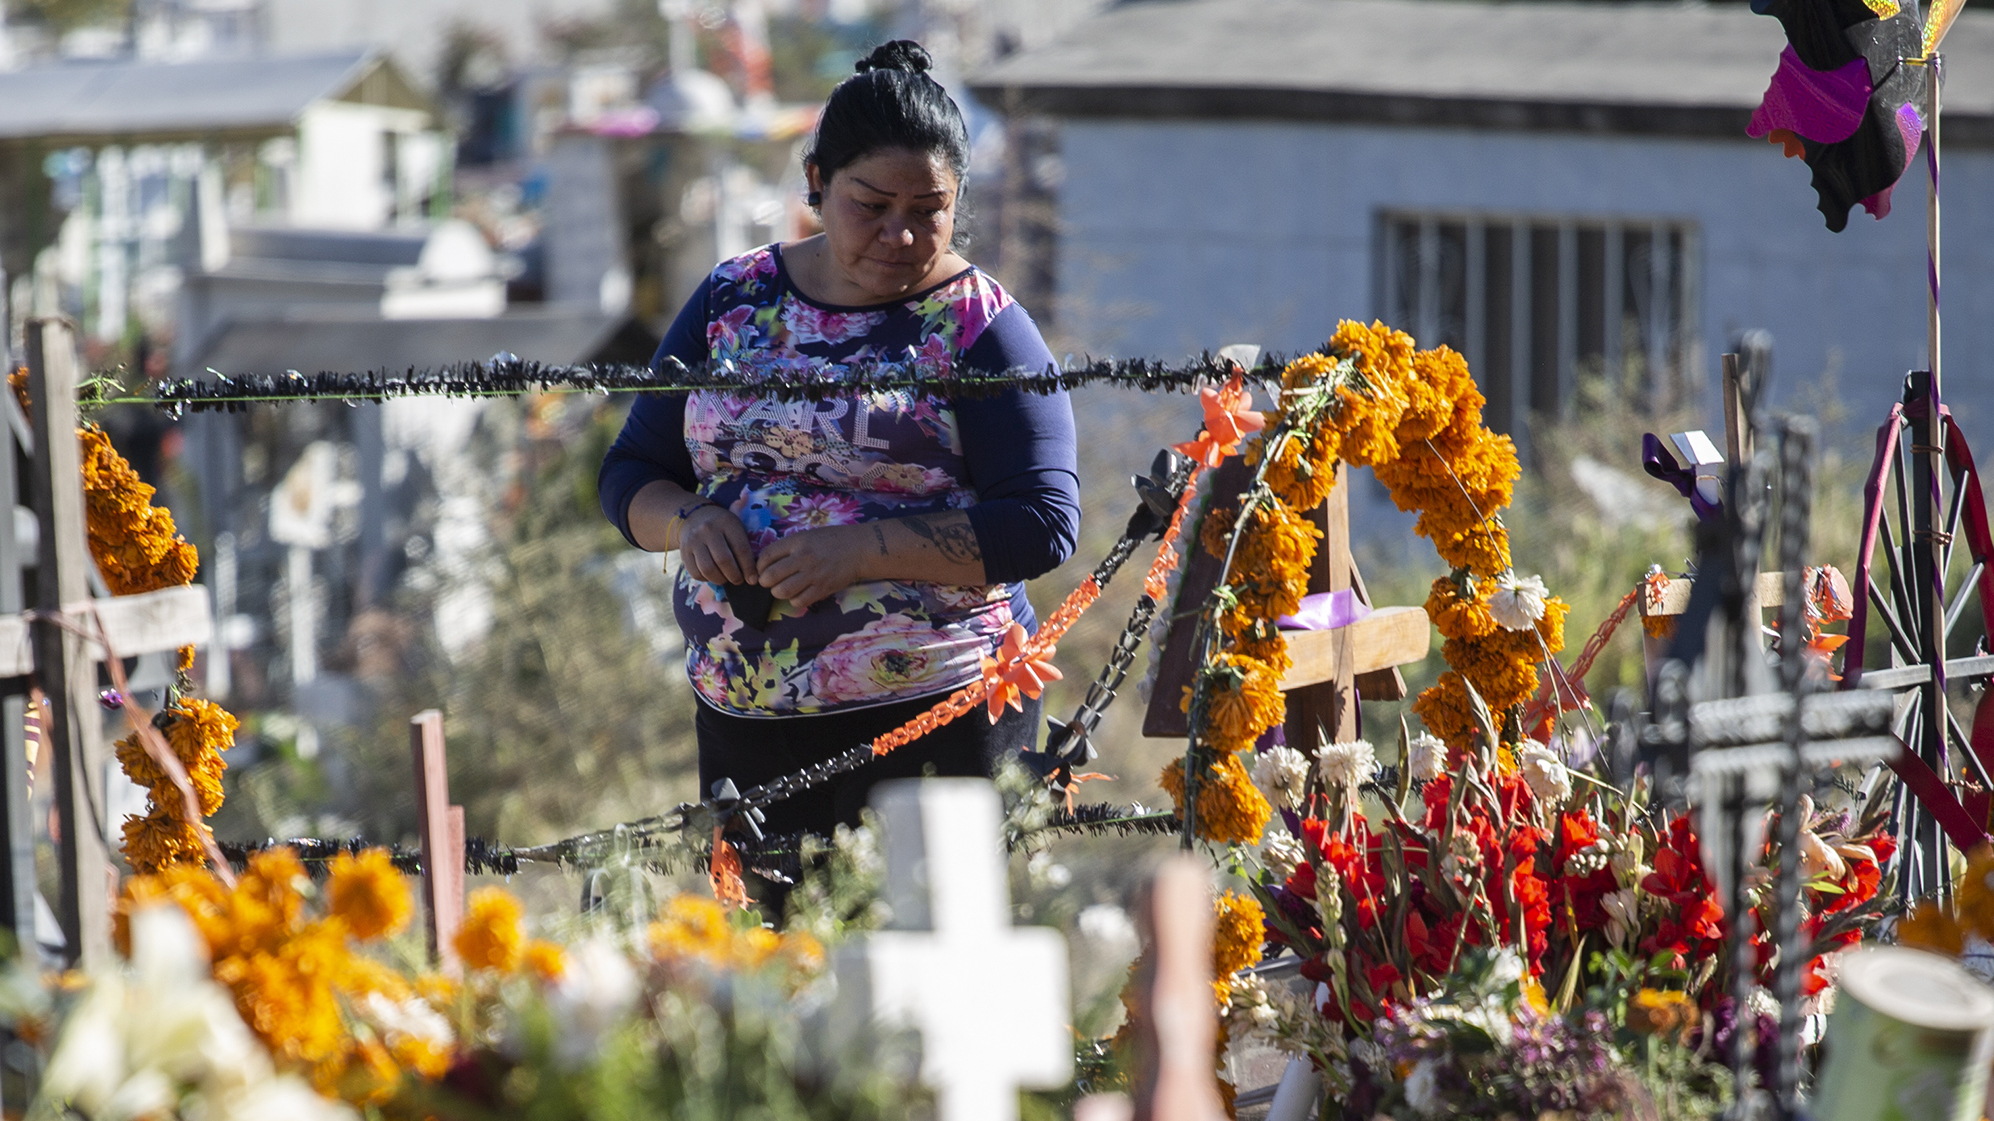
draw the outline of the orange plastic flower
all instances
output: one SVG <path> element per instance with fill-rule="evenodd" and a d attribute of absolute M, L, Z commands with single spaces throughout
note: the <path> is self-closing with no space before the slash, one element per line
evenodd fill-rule
<path fill-rule="evenodd" d="M 1243 437 L 1263 430 L 1265 420 L 1262 414 L 1251 409 L 1252 395 L 1243 387 L 1243 377 L 1236 372 L 1223 388 L 1215 390 L 1208 387 L 1200 390 L 1200 402 L 1204 415 L 1204 429 L 1194 441 L 1175 445 L 1174 449 L 1207 467 L 1217 467 L 1225 457 L 1236 454 Z"/>
<path fill-rule="evenodd" d="M 1035 653 L 1027 649 L 1029 638 L 1021 624 L 1013 622 L 1000 645 L 997 658 L 983 657 L 982 671 L 990 722 L 995 723 L 1007 703 L 1022 712 L 1021 696 L 1034 699 L 1039 698 L 1046 682 L 1060 679 L 1063 675 L 1050 661 L 1052 650 Z"/>

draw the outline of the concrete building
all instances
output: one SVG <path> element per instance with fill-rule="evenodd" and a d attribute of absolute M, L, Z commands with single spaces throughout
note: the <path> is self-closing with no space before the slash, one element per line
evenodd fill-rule
<path fill-rule="evenodd" d="M 1052 224 L 1034 266 L 1053 278 L 1040 313 L 1074 351 L 1171 357 L 1244 340 L 1291 353 L 1321 343 L 1338 318 L 1379 318 L 1467 353 L 1491 400 L 1491 423 L 1523 435 L 1530 414 L 1567 408 L 1578 378 L 1604 372 L 1632 401 L 1709 393 L 1717 355 L 1739 329 L 1765 327 L 1777 338 L 1777 392 L 1793 395 L 1833 378 L 1854 419 L 1868 426 L 1897 395 L 1903 372 L 1926 363 L 1925 174 L 1920 159 L 1900 184 L 1887 220 L 1857 214 L 1841 235 L 1825 230 L 1805 165 L 1744 132 L 1785 44 L 1779 24 L 1740 5 L 1460 3 L 1444 0 L 1150 0 L 1111 7 L 1053 43 L 994 65 L 971 83 L 980 100 L 1051 136 L 1047 151 L 1013 177 L 1045 196 Z M 1969 11 L 1947 38 L 1944 130 L 1947 393 L 1975 433 L 1994 421 L 1994 370 L 1978 359 L 1994 342 L 1994 18 Z"/>
<path fill-rule="evenodd" d="M 421 225 L 448 203 L 452 152 L 433 105 L 383 55 L 349 52 L 291 57 L 225 57 L 193 62 L 75 62 L 0 73 L 0 177 L 11 205 L 0 223 L 0 267 L 8 275 L 12 318 L 61 312 L 75 316 L 94 340 L 113 346 L 133 335 L 170 335 L 183 279 L 224 269 L 231 257 L 230 229 L 266 225 L 357 232 Z"/>

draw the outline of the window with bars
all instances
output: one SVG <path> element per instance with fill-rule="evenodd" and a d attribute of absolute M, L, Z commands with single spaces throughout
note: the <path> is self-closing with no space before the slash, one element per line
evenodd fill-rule
<path fill-rule="evenodd" d="M 1378 244 L 1379 282 L 1386 321 L 1412 333 L 1422 347 L 1443 343 L 1463 352 L 1488 400 L 1486 415 L 1491 426 L 1523 441 L 1531 415 L 1560 415 L 1570 406 L 1580 377 L 1601 377 L 1618 394 L 1663 406 L 1680 398 L 1694 373 L 1697 260 L 1694 226 L 1673 221 L 1387 212 L 1381 216 Z"/>

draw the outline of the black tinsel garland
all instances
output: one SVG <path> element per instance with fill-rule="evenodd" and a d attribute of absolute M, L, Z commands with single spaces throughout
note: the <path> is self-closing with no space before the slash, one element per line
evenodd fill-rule
<path fill-rule="evenodd" d="M 716 391 L 743 392 L 783 400 L 815 400 L 861 392 L 900 390 L 951 397 L 989 395 L 1015 388 L 1043 394 L 1091 385 L 1109 385 L 1149 392 L 1185 392 L 1229 377 L 1236 366 L 1207 353 L 1176 366 L 1152 359 L 1097 359 L 1039 371 L 1021 367 L 999 374 L 930 375 L 908 362 L 806 363 L 784 364 L 773 378 L 766 366 L 721 362 L 686 364 L 669 357 L 657 368 L 616 364 L 550 365 L 502 354 L 486 361 L 451 364 L 440 368 L 231 376 L 219 374 L 208 380 L 187 378 L 162 381 L 148 395 L 108 397 L 101 404 L 151 404 L 174 413 L 246 410 L 251 404 L 318 401 L 373 402 L 412 396 L 496 397 L 560 390 L 583 393 Z M 1250 372 L 1260 378 L 1277 377 L 1285 362 L 1270 354 Z"/>

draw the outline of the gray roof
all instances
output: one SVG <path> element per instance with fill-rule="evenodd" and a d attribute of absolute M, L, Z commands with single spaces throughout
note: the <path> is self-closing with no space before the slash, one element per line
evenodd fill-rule
<path fill-rule="evenodd" d="M 1740 4 L 1638 3 L 1479 3 L 1456 0 L 1140 0 L 1111 7 L 1046 47 L 1015 56 L 975 76 L 970 87 L 995 109 L 1073 116 L 1267 117 L 1619 131 L 1735 134 L 1765 91 L 1785 40 L 1779 23 Z M 1947 59 L 1946 120 L 1968 125 L 1967 133 L 1994 136 L 1994 14 L 1970 10 L 1961 16 L 1941 48 Z M 1948 140 L 1970 139 L 1949 129 Z"/>
<path fill-rule="evenodd" d="M 287 130 L 311 102 L 343 96 L 383 62 L 368 52 L 348 51 L 294 56 L 256 56 L 178 63 L 146 61 L 73 62 L 0 73 L 0 140 L 38 139 L 193 138 L 221 133 L 275 133 Z"/>
<path fill-rule="evenodd" d="M 484 319 L 381 319 L 372 314 L 343 315 L 329 311 L 274 320 L 231 323 L 215 329 L 200 354 L 175 374 L 201 376 L 207 369 L 230 375 L 334 372 L 436 367 L 488 358 L 504 350 L 529 361 L 572 363 L 592 360 L 613 338 L 626 320 L 594 312 L 555 308 L 536 308 Z"/>

